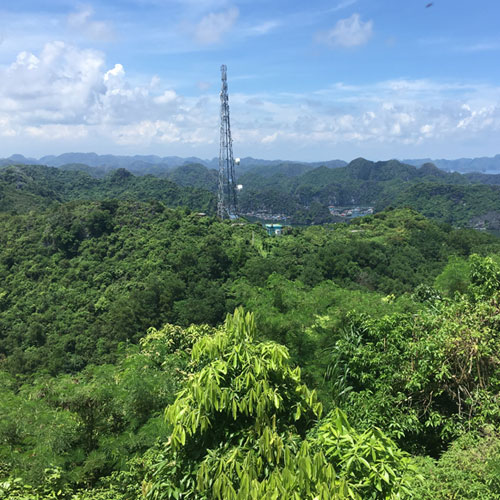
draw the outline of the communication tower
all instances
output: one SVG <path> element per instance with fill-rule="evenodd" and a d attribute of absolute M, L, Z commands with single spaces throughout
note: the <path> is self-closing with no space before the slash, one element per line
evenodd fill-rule
<path fill-rule="evenodd" d="M 222 86 L 220 94 L 221 105 L 220 116 L 220 143 L 219 166 L 217 214 L 222 219 L 228 218 L 232 219 L 237 217 L 237 190 L 234 173 L 235 161 L 233 156 L 230 123 L 228 95 L 227 76 L 227 69 L 226 65 L 221 65 L 221 72 Z"/>

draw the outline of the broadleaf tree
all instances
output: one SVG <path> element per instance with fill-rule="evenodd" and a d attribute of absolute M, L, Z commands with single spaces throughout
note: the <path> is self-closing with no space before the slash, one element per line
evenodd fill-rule
<path fill-rule="evenodd" d="M 300 369 L 291 367 L 287 348 L 273 342 L 257 342 L 254 316 L 240 308 L 227 317 L 224 325 L 214 335 L 201 338 L 192 348 L 192 361 L 196 369 L 173 404 L 166 408 L 165 419 L 172 430 L 161 458 L 145 480 L 144 490 L 149 499 L 168 499 L 261 500 L 265 499 L 398 498 L 404 491 L 408 465 L 407 459 L 381 431 L 373 430 L 360 434 L 350 427 L 342 411 L 336 410 L 320 422 L 322 407 L 315 394 L 302 383 Z"/>

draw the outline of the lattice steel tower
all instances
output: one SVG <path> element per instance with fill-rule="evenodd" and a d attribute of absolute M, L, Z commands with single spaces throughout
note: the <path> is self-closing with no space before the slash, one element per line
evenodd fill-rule
<path fill-rule="evenodd" d="M 220 219 L 237 217 L 237 199 L 234 169 L 235 162 L 233 157 L 229 110 L 227 76 L 227 69 L 226 65 L 221 65 L 221 72 L 222 86 L 220 94 L 221 105 L 220 118 L 220 143 L 219 166 L 218 193 L 218 199 L 217 212 Z"/>

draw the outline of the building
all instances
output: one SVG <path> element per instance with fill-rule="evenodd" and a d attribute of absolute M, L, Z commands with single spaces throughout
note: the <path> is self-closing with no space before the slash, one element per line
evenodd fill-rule
<path fill-rule="evenodd" d="M 282 231 L 283 227 L 281 224 L 265 224 L 265 227 L 269 236 L 278 236 L 282 235 Z"/>

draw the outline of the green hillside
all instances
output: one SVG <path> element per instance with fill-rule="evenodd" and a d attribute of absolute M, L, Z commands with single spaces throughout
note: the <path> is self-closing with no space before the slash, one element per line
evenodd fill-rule
<path fill-rule="evenodd" d="M 425 164 L 418 168 L 392 160 L 385 162 L 373 162 L 360 158 L 353 161 L 345 167 L 334 168 L 320 167 L 311 169 L 300 175 L 286 175 L 281 169 L 272 174 L 269 170 L 265 175 L 258 170 L 252 171 L 238 178 L 244 187 L 241 196 L 241 208 L 243 212 L 262 211 L 287 214 L 292 220 L 303 221 L 304 209 L 312 208 L 323 215 L 316 222 L 327 222 L 329 218 L 326 206 L 374 206 L 378 211 L 390 206 L 407 206 L 415 209 L 432 218 L 461 226 L 473 225 L 472 219 L 493 212 L 500 212 L 500 193 L 493 176 L 469 175 L 469 176 L 441 171 L 431 164 Z"/>
<path fill-rule="evenodd" d="M 79 170 L 29 166 L 0 168 L 0 386 L 0 497 L 9 500 L 117 500 L 178 499 L 206 500 L 288 498 L 307 499 L 495 499 L 500 497 L 499 470 L 500 324 L 500 240 L 484 231 L 455 228 L 473 223 L 483 228 L 497 221 L 498 186 L 473 183 L 458 174 L 445 174 L 428 165 L 418 169 L 393 162 L 374 163 L 359 160 L 349 167 L 286 171 L 259 177 L 273 196 L 254 198 L 259 202 L 291 207 L 296 218 L 309 223 L 329 219 L 329 196 L 359 196 L 358 200 L 375 200 L 378 213 L 343 223 L 284 228 L 283 236 L 270 238 L 260 224 L 237 221 L 220 221 L 213 217 L 215 194 L 200 187 L 214 180 L 214 174 L 197 165 L 172 170 L 177 182 L 117 169 L 100 179 Z M 396 205 L 417 206 L 429 217 Z"/>
<path fill-rule="evenodd" d="M 40 166 L 19 165 L 0 168 L 0 210 L 12 210 L 20 213 L 39 208 L 44 208 L 54 202 L 65 202 L 75 200 L 105 200 L 112 199 L 145 201 L 154 200 L 161 201 L 168 206 L 185 206 L 195 210 L 211 212 L 215 210 L 215 197 L 204 189 L 183 187 L 169 180 L 150 176 L 135 176 L 127 170 L 122 168 L 112 171 L 106 177 L 98 178 L 82 171 L 77 167 L 69 169 Z"/>
<path fill-rule="evenodd" d="M 206 189 L 212 192 L 216 192 L 218 184 L 218 172 L 212 169 L 208 169 L 202 165 L 198 164 L 188 164 L 176 168 L 170 171 L 166 176 L 173 182 L 181 186 L 191 186 Z"/>
<path fill-rule="evenodd" d="M 410 206 L 428 217 L 462 227 L 469 226 L 477 226 L 480 222 L 473 222 L 482 220 L 489 214 L 493 213 L 500 214 L 500 186 L 484 185 L 477 184 L 473 185 L 449 185 L 429 182 L 414 185 L 396 194 L 393 199 L 387 198 L 377 204 L 378 209 L 388 205 L 397 206 Z M 495 224 L 490 224 L 487 229 L 500 229 Z"/>
<path fill-rule="evenodd" d="M 500 415 L 492 403 L 498 396 L 498 314 L 500 270 L 493 261 L 500 255 L 500 240 L 487 234 L 434 222 L 409 209 L 387 211 L 343 224 L 290 229 L 280 238 L 268 237 L 259 225 L 223 222 L 182 209 L 168 209 L 162 202 L 112 201 L 55 203 L 47 210 L 22 214 L 0 213 L 0 401 L 0 491 L 8 500 L 44 498 L 82 499 L 203 498 L 249 498 L 249 485 L 264 498 L 283 493 L 313 500 L 317 495 L 336 499 L 348 487 L 350 498 L 447 498 L 460 488 L 472 497 L 496 498 L 495 478 L 500 442 L 494 430 Z M 480 450 L 482 467 L 471 470 L 465 466 Z M 133 177 L 121 171 L 107 182 L 127 183 Z M 440 476 L 438 488 L 428 477 Z"/>
<path fill-rule="evenodd" d="M 378 211 L 391 207 L 410 207 L 432 218 L 457 226 L 496 230 L 500 229 L 498 221 L 500 214 L 500 192 L 495 176 L 476 174 L 464 175 L 441 171 L 431 164 L 425 164 L 419 168 L 392 160 L 385 162 L 371 162 L 360 158 L 343 167 L 330 168 L 325 166 L 314 168 L 310 165 L 287 163 L 254 167 L 237 178 L 244 188 L 239 195 L 239 211 L 244 214 L 279 214 L 296 224 L 322 224 L 341 220 L 330 215 L 329 206 L 372 206 Z M 24 211 L 48 207 L 51 203 L 75 200 L 94 200 L 117 199 L 145 201 L 150 200 L 162 201 L 168 206 L 187 206 L 193 210 L 214 213 L 218 173 L 199 164 L 189 164 L 163 172 L 161 177 L 146 175 L 137 176 L 122 168 L 108 172 L 80 165 L 70 165 L 57 168 L 38 166 L 14 166 L 0 168 L 0 210 Z"/>

